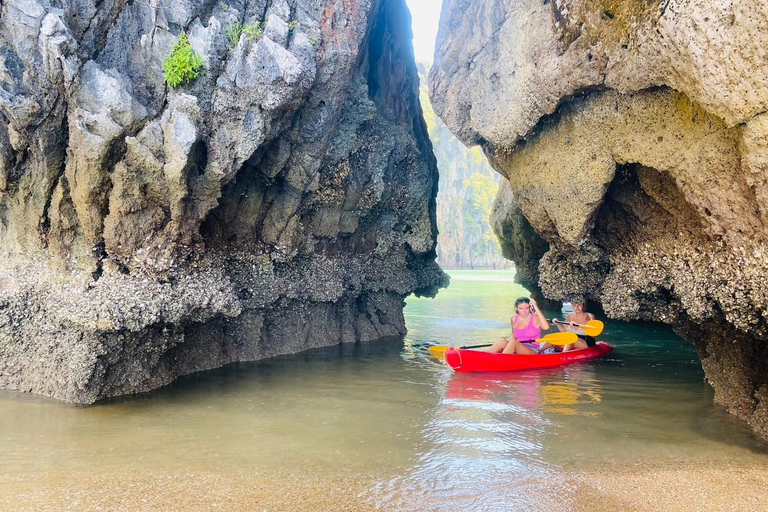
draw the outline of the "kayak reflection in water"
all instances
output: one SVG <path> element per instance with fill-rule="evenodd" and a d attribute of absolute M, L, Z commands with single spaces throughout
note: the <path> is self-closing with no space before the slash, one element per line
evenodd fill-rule
<path fill-rule="evenodd" d="M 526 409 L 570 416 L 600 417 L 600 412 L 590 406 L 602 403 L 602 388 L 591 365 L 576 365 L 563 368 L 540 368 L 533 372 L 516 373 L 512 372 L 491 377 L 475 373 L 464 374 L 460 373 L 452 374 L 445 387 L 445 398 L 453 401 L 452 406 L 456 405 L 470 407 L 475 403 L 514 405 Z M 527 413 L 520 414 L 515 421 L 520 424 L 536 418 Z M 462 415 L 459 421 L 467 421 L 467 415 Z M 485 411 L 498 411 L 493 408 L 486 408 Z"/>
<path fill-rule="evenodd" d="M 580 327 L 574 324 L 579 324 L 583 325 L 595 319 L 595 315 L 585 311 L 585 304 L 582 302 L 571 302 L 574 312 L 569 314 L 566 318 L 565 323 L 557 323 L 556 325 L 561 332 L 574 332 L 579 337 L 578 341 L 572 344 L 563 346 L 562 352 L 596 346 L 596 339 L 587 335 L 583 327 Z"/>
<path fill-rule="evenodd" d="M 489 349 L 490 353 L 516 354 L 534 355 L 540 352 L 539 344 L 534 341 L 540 339 L 542 331 L 550 329 L 550 325 L 539 308 L 536 301 L 532 298 L 520 297 L 515 301 L 516 315 L 510 319 L 513 334 L 508 338 L 502 338 Z"/>

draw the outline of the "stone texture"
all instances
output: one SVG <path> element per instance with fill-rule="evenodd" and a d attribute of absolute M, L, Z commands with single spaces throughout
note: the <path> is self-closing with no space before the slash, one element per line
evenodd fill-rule
<path fill-rule="evenodd" d="M 201 2 L 194 0 L 40 2 L 36 0 L 10 0 L 0 5 L 0 386 L 87 404 L 106 397 L 152 389 L 190 372 L 323 346 L 404 334 L 403 298 L 411 293 L 432 294 L 447 281 L 435 263 L 437 169 L 418 101 L 418 77 L 412 54 L 409 15 L 402 0 L 331 2 Z M 163 81 L 163 63 L 183 29 L 205 64 L 197 79 L 172 90 Z M 234 45 L 227 35 L 237 23 L 264 28 L 259 38 L 244 30 Z"/>
<path fill-rule="evenodd" d="M 519 2 L 515 5 L 459 0 L 446 2 L 430 88 L 435 110 L 466 144 L 480 144 L 496 170 L 508 180 L 498 193 L 494 214 L 495 228 L 511 256 L 522 259 L 546 297 L 553 299 L 582 298 L 599 302 L 611 318 L 653 320 L 669 323 L 697 347 L 717 401 L 750 423 L 761 436 L 768 437 L 765 396 L 768 388 L 768 317 L 765 292 L 768 281 L 768 221 L 766 207 L 768 69 L 765 65 L 768 39 L 768 8 L 763 2 L 683 1 L 667 0 L 658 2 L 602 1 Z M 529 250 L 540 238 L 549 246 L 546 254 Z M 537 235 L 529 235 L 519 216 L 523 215 Z"/>

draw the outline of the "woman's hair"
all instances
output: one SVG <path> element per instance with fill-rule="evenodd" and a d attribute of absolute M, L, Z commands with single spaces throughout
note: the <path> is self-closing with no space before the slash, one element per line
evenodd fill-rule
<path fill-rule="evenodd" d="M 517 299 L 516 300 L 514 304 L 515 308 L 516 308 L 522 303 L 530 303 L 530 299 L 527 297 L 521 297 Z"/>

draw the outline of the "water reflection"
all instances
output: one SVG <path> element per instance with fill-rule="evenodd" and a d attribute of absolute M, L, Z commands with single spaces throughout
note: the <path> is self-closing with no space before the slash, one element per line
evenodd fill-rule
<path fill-rule="evenodd" d="M 382 484 L 377 490 L 386 504 L 405 510 L 446 510 L 446 504 L 450 502 L 450 510 L 480 509 L 485 510 L 566 510 L 572 490 L 565 488 L 552 489 L 551 483 L 560 470 L 558 438 L 562 431 L 570 429 L 571 422 L 559 422 L 556 418 L 579 416 L 588 421 L 600 421 L 603 398 L 602 387 L 593 369 L 587 364 L 525 372 L 473 374 L 447 373 L 444 377 L 444 395 L 431 421 L 426 426 L 422 436 L 432 441 L 430 452 L 422 453 L 417 463 L 407 474 Z M 413 505 L 405 498 L 414 493 L 435 493 L 442 498 Z"/>
<path fill-rule="evenodd" d="M 452 400 L 468 400 L 512 404 L 549 413 L 568 415 L 583 415 L 598 417 L 600 412 L 587 410 L 583 406 L 602 402 L 602 394 L 601 387 L 591 366 L 587 365 L 577 365 L 566 368 L 553 368 L 524 372 L 512 372 L 504 374 L 453 374 L 446 387 L 445 398 Z"/>

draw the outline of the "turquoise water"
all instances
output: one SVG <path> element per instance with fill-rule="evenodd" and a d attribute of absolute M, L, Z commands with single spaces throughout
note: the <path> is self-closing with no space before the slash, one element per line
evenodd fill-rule
<path fill-rule="evenodd" d="M 309 475 L 348 473 L 372 475 L 375 482 L 369 492 L 370 501 L 384 508 L 402 510 L 514 510 L 517 505 L 528 510 L 552 510 L 554 496 L 531 493 L 533 484 L 565 472 L 637 464 L 736 464 L 749 467 L 768 467 L 767 449 L 745 425 L 714 404 L 694 349 L 663 325 L 623 323 L 607 320 L 601 339 L 615 345 L 615 351 L 601 360 L 559 368 L 518 373 L 459 375 L 428 355 L 426 348 L 433 344 L 467 344 L 491 342 L 508 333 L 514 298 L 527 293 L 505 272 L 451 271 L 452 284 L 435 299 L 409 298 L 405 312 L 409 333 L 405 338 L 343 346 L 228 367 L 187 377 L 158 391 L 89 407 L 70 406 L 38 397 L 0 391 L 0 492 L 13 492 L 13 482 L 37 481 L 41 484 L 60 475 L 119 474 L 127 472 L 169 473 L 185 470 L 305 473 Z M 565 311 L 546 311 L 546 316 L 564 318 Z"/>

